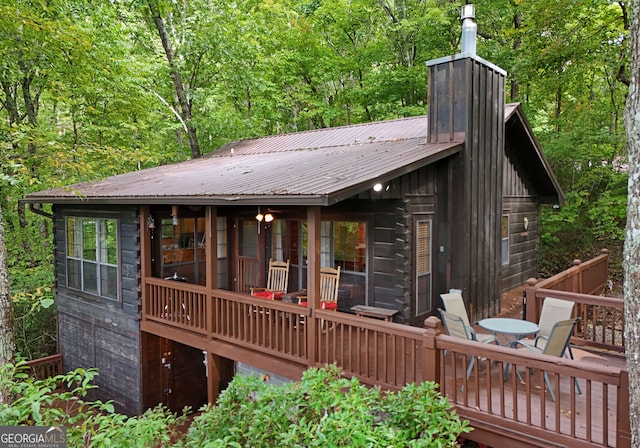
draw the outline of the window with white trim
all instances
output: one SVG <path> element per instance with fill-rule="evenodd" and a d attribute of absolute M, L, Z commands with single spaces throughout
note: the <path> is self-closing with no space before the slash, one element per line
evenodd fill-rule
<path fill-rule="evenodd" d="M 67 286 L 91 294 L 114 299 L 118 298 L 118 253 L 119 255 L 117 221 L 113 219 L 82 217 L 66 217 L 66 244 Z"/>
<path fill-rule="evenodd" d="M 432 305 L 431 295 L 432 259 L 432 220 L 420 220 L 416 221 L 415 244 L 416 287 L 416 298 L 415 315 L 418 316 L 427 312 L 431 311 Z"/>
<path fill-rule="evenodd" d="M 509 257 L 510 253 L 509 248 L 509 214 L 503 214 L 501 221 L 501 262 L 503 266 L 509 264 Z"/>

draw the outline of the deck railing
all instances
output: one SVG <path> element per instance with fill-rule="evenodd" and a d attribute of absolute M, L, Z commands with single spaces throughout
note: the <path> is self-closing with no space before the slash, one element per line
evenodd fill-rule
<path fill-rule="evenodd" d="M 569 292 L 544 289 L 533 288 L 527 290 L 527 306 L 537 310 L 536 315 L 540 312 L 544 299 L 550 297 L 575 302 L 574 315 L 582 318 L 576 328 L 574 335 L 571 340 L 572 344 L 617 352 L 624 353 L 624 300 L 619 298 L 603 297 Z M 535 321 L 534 317 L 530 320 L 528 311 L 527 316 L 529 320 Z"/>
<path fill-rule="evenodd" d="M 598 295 L 604 292 L 608 282 L 608 250 L 603 248 L 600 255 L 585 262 L 577 259 L 573 261 L 573 266 L 566 270 L 549 278 L 536 282 L 536 287 L 546 289 L 565 291 L 586 294 Z"/>
<path fill-rule="evenodd" d="M 30 368 L 32 376 L 37 379 L 43 379 L 53 377 L 63 373 L 63 359 L 61 354 L 56 354 L 26 362 L 25 365 Z"/>
<path fill-rule="evenodd" d="M 146 293 L 144 295 L 144 319 L 173 325 L 196 333 L 207 334 L 206 316 L 210 314 L 208 308 L 209 304 L 207 299 L 208 293 L 207 288 L 203 286 L 155 278 L 147 278 L 145 282 Z"/>
<path fill-rule="evenodd" d="M 524 433 L 530 440 L 531 446 L 548 446 L 555 443 L 560 446 L 629 447 L 628 398 L 628 375 L 626 370 L 600 364 L 535 354 L 528 351 L 464 340 L 442 334 L 441 324 L 436 317 L 426 323 L 428 331 L 436 332 L 435 343 L 438 354 L 440 390 L 456 407 L 458 413 L 470 421 L 476 432 L 474 440 L 495 443 L 502 432 L 505 440 L 516 439 Z M 548 376 L 557 397 L 554 402 L 544 382 L 544 373 Z M 467 380 L 466 372 L 472 356 L 476 360 Z"/>
<path fill-rule="evenodd" d="M 315 338 L 317 346 L 314 365 L 319 367 L 328 364 L 337 364 L 348 375 L 358 377 L 363 383 L 378 386 L 390 390 L 397 390 L 412 382 L 419 382 L 425 379 L 424 358 L 425 349 L 424 344 L 425 333 L 424 329 L 377 320 L 359 317 L 350 314 L 330 311 L 316 310 L 313 315 L 319 322 L 315 329 L 317 333 Z"/>
<path fill-rule="evenodd" d="M 470 420 L 476 430 L 475 441 L 495 441 L 517 438 L 518 434 L 560 444 L 575 444 L 578 440 L 581 446 L 628 446 L 628 380 L 626 371 L 616 367 L 539 355 L 504 347 L 453 338 L 445 335 L 439 319 L 432 317 L 425 322 L 425 328 L 410 327 L 333 311 L 315 310 L 311 317 L 308 309 L 295 304 L 264 300 L 228 291 L 214 290 L 207 295 L 198 287 L 154 278 L 147 290 L 150 295 L 145 302 L 152 313 L 145 312 L 143 318 L 187 331 L 206 335 L 212 342 L 219 341 L 300 365 L 317 366 L 335 362 L 347 375 L 357 376 L 362 382 L 391 390 L 398 389 L 409 383 L 427 380 L 436 381 L 462 417 Z M 552 401 L 543 380 L 545 371 L 557 394 L 556 402 Z M 465 373 L 471 356 L 477 359 L 468 380 Z M 197 319 L 191 314 L 197 308 L 211 313 Z M 578 394 L 572 382 L 577 381 L 582 393 Z M 188 300 L 184 307 L 174 296 Z M 169 310 L 177 310 L 184 315 L 179 317 Z M 508 365 L 508 376 L 503 378 L 503 372 Z M 175 290 L 183 288 L 181 295 Z"/>
<path fill-rule="evenodd" d="M 608 282 L 607 272 L 608 262 L 608 252 L 604 249 L 602 255 L 586 262 L 575 261 L 573 267 L 548 279 L 542 280 L 530 279 L 525 290 L 527 299 L 526 306 L 526 319 L 537 323 L 545 297 L 551 297 L 575 302 L 574 316 L 580 316 L 581 320 L 578 325 L 572 339 L 573 344 L 624 353 L 624 302 L 622 298 L 605 297 L 597 294 L 603 293 Z"/>
<path fill-rule="evenodd" d="M 628 375 L 626 369 L 600 362 L 594 363 L 535 354 L 510 348 L 453 338 L 444 334 L 442 325 L 436 317 L 428 318 L 423 329 L 333 311 L 313 310 L 294 304 L 255 298 L 245 294 L 222 290 L 207 291 L 204 287 L 158 279 L 144 279 L 143 320 L 171 328 L 170 335 L 179 330 L 202 337 L 211 342 L 211 352 L 220 342 L 250 354 L 266 355 L 284 364 L 309 367 L 335 363 L 348 375 L 357 376 L 364 383 L 392 390 L 398 389 L 409 383 L 429 380 L 437 382 L 463 418 L 469 419 L 474 429 L 472 440 L 497 446 L 519 440 L 519 446 L 546 446 L 550 443 L 569 446 L 612 446 L 623 448 L 630 447 Z M 581 316 L 583 325 L 572 343 L 622 351 L 621 332 L 611 340 L 602 338 L 601 327 L 608 338 L 621 321 L 622 300 L 579 293 L 531 287 L 528 291 L 527 310 L 531 305 L 536 320 L 544 297 L 551 296 L 576 302 L 575 313 Z M 552 401 L 544 380 L 546 373 L 558 399 Z M 601 260 L 588 266 L 593 273 L 605 264 Z M 472 357 L 475 365 L 467 379 L 466 371 Z"/>
<path fill-rule="evenodd" d="M 246 348 L 251 348 L 284 359 L 301 363 L 306 363 L 307 353 L 305 319 L 307 310 L 296 304 L 267 300 L 223 290 L 214 290 L 212 294 L 211 338 L 240 345 Z"/>

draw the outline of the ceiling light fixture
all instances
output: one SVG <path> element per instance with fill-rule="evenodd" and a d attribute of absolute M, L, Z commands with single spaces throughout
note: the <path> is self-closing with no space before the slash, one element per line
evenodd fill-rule
<path fill-rule="evenodd" d="M 173 204 L 171 214 L 172 218 L 172 222 L 173 226 L 177 226 L 178 224 L 178 212 L 179 206 Z"/>

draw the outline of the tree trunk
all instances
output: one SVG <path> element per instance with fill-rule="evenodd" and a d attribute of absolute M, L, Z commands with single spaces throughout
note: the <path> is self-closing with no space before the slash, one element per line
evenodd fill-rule
<path fill-rule="evenodd" d="M 8 275 L 7 256 L 4 233 L 4 226 L 1 205 L 0 207 L 0 366 L 13 362 L 14 358 L 15 345 L 14 336 L 14 321 L 12 301 L 10 295 Z M 0 404 L 6 403 L 9 398 L 5 391 L 0 388 Z"/>
<path fill-rule="evenodd" d="M 196 133 L 196 129 L 192 121 L 192 104 L 185 93 L 183 84 L 179 70 L 175 63 L 173 47 L 163 19 L 157 7 L 153 1 L 148 1 L 148 5 L 163 46 L 170 69 L 175 91 L 181 110 L 182 118 L 187 129 L 187 136 L 193 159 L 200 157 L 200 151 Z"/>
<path fill-rule="evenodd" d="M 640 91 L 640 2 L 629 2 L 630 16 L 631 76 L 625 112 L 625 119 L 629 156 L 628 204 L 626 233 L 623 259 L 624 273 L 625 321 L 625 344 L 630 391 L 640 391 L 640 331 L 640 264 Z M 631 447 L 640 447 L 640 393 L 630 393 L 629 398 L 630 411 Z"/>

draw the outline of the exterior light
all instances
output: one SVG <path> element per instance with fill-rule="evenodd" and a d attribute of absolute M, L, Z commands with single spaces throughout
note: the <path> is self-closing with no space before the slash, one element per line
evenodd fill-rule
<path fill-rule="evenodd" d="M 255 217 L 256 220 L 260 222 L 262 222 L 264 219 L 265 218 L 264 215 L 259 212 Z"/>
<path fill-rule="evenodd" d="M 155 223 L 153 217 L 150 215 L 148 215 L 147 219 L 147 223 L 148 229 L 155 229 Z"/>
<path fill-rule="evenodd" d="M 271 213 L 267 213 L 264 217 L 265 222 L 270 223 L 268 222 L 272 222 L 274 220 L 274 216 Z"/>
<path fill-rule="evenodd" d="M 373 189 L 375 192 L 379 192 L 382 191 L 383 187 L 384 186 L 380 183 L 376 183 L 373 187 Z"/>

